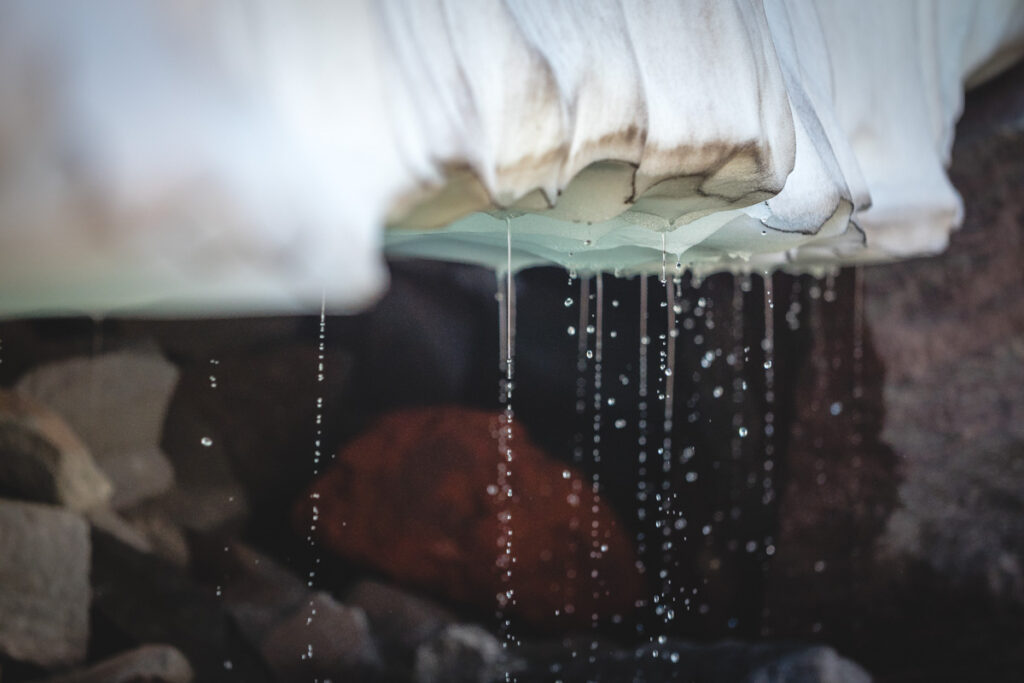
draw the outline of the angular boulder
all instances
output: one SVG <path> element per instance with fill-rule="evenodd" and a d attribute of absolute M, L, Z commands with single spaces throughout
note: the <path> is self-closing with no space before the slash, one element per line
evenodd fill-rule
<path fill-rule="evenodd" d="M 145 645 L 110 658 L 87 668 L 47 679 L 44 683 L 192 683 L 195 675 L 186 657 L 177 649 L 168 645 Z"/>
<path fill-rule="evenodd" d="M 91 594 L 89 581 L 90 561 L 90 539 L 88 524 L 77 514 L 55 507 L 0 499 L 0 653 L 12 659 L 49 668 L 77 664 L 85 658 L 89 635 L 89 610 Z"/>
<path fill-rule="evenodd" d="M 552 459 L 530 442 L 520 425 L 513 425 L 512 497 L 507 505 L 498 494 L 497 473 L 500 460 L 495 434 L 499 417 L 495 413 L 452 407 L 399 410 L 384 417 L 366 433 L 343 449 L 330 469 L 312 485 L 295 510 L 294 525 L 304 536 L 311 531 L 324 547 L 348 559 L 373 567 L 402 583 L 484 610 L 493 610 L 507 589 L 514 593 L 505 611 L 542 627 L 589 627 L 595 614 L 599 619 L 630 613 L 647 592 L 636 569 L 631 540 L 610 508 L 591 494 L 580 473 Z M 504 547 L 500 514 L 510 510 L 514 560 L 511 582 L 503 583 L 498 561 Z"/>
<path fill-rule="evenodd" d="M 30 370 L 17 384 L 18 390 L 44 403 L 63 417 L 90 448 L 98 464 L 114 484 L 113 505 L 119 510 L 170 489 L 174 479 L 172 465 L 158 446 L 168 404 L 178 378 L 178 369 L 157 353 L 149 351 L 120 351 L 93 357 L 81 357 L 47 364 Z"/>
<path fill-rule="evenodd" d="M 112 484 L 95 463 L 87 447 L 60 416 L 37 401 L 16 392 L 0 390 L 0 495 L 37 502 L 58 504 L 80 512 L 104 505 L 111 499 Z"/>

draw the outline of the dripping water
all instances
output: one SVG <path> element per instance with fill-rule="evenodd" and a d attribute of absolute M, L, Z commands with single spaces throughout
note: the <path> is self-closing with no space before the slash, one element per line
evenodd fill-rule
<path fill-rule="evenodd" d="M 864 291 L 863 274 L 861 266 L 855 266 L 853 273 L 854 280 L 853 287 L 853 330 L 852 353 L 852 388 L 851 393 L 853 410 L 850 419 L 850 445 L 859 446 L 863 439 L 863 418 L 862 401 L 864 393 L 863 378 L 864 334 Z M 855 455 L 853 462 L 854 466 L 861 460 Z"/>
<path fill-rule="evenodd" d="M 506 266 L 503 278 L 499 276 L 499 289 L 504 285 L 503 295 L 499 296 L 499 321 L 500 345 L 503 357 L 503 375 L 500 385 L 499 397 L 503 408 L 499 422 L 498 437 L 497 494 L 499 498 L 498 512 L 500 552 L 496 564 L 500 574 L 501 588 L 497 595 L 497 614 L 504 649 L 516 645 L 518 641 L 512 631 L 510 620 L 505 612 L 506 608 L 516 605 L 516 595 L 512 582 L 515 559 L 513 548 L 513 521 L 511 508 L 514 498 L 514 491 L 512 482 L 514 457 L 512 441 L 513 437 L 514 413 L 512 402 L 514 381 L 515 317 L 515 298 L 514 275 L 512 268 L 512 230 L 510 217 L 506 217 Z M 511 672 L 505 671 L 506 681 L 512 680 Z"/>
<path fill-rule="evenodd" d="M 764 439 L 764 477 L 762 484 L 764 489 L 762 502 L 766 506 L 770 504 L 774 497 L 772 471 L 774 467 L 775 448 L 774 443 L 775 396 L 774 381 L 775 376 L 774 335 L 774 296 L 773 275 L 769 270 L 763 274 L 764 286 L 764 338 L 762 342 L 765 394 Z"/>
<path fill-rule="evenodd" d="M 644 530 L 649 510 L 650 486 L 651 482 L 648 474 L 647 451 L 648 429 L 648 348 L 650 340 L 648 328 L 649 278 L 642 274 L 639 278 L 639 341 L 637 375 L 638 423 L 638 431 L 636 515 L 639 523 L 636 538 L 636 547 L 638 559 L 638 570 L 644 575 L 647 569 L 644 559 L 647 553 L 647 539 Z M 638 635 L 643 633 L 643 623 L 638 621 Z"/>
<path fill-rule="evenodd" d="M 326 378 L 325 357 L 326 329 L 326 289 L 322 289 L 321 303 L 315 354 L 315 371 L 317 394 L 315 401 L 312 464 L 313 482 L 318 481 L 322 457 L 323 427 L 323 384 Z M 312 559 L 306 582 L 308 588 L 312 590 L 315 584 L 320 561 L 315 538 L 319 520 L 319 511 L 318 507 L 320 496 L 319 490 L 315 485 L 310 494 L 310 517 L 307 538 L 307 545 Z M 308 611 L 306 619 L 306 626 L 310 626 L 316 616 L 315 601 L 311 597 L 307 605 Z M 313 642 L 307 642 L 304 650 L 300 655 L 300 660 L 310 660 L 314 658 Z"/>
<path fill-rule="evenodd" d="M 599 573 L 599 561 L 603 554 L 601 532 L 598 515 L 601 498 L 600 491 L 600 476 L 599 469 L 601 460 L 600 443 L 601 437 L 602 401 L 603 309 L 604 285 L 603 274 L 598 273 L 595 277 L 594 333 L 593 368 L 593 415 L 591 465 L 592 476 L 591 483 L 591 509 L 592 517 L 590 534 L 591 538 L 591 570 L 590 577 L 592 581 L 594 605 L 600 604 L 602 585 Z M 596 630 L 598 626 L 598 612 L 592 613 L 592 629 Z M 595 658 L 591 649 L 591 659 Z"/>

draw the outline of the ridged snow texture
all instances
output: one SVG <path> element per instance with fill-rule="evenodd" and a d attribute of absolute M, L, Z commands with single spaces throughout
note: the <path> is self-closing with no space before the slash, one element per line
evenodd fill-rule
<path fill-rule="evenodd" d="M 896 258 L 939 251 L 961 218 L 961 203 L 945 174 L 964 89 L 1016 59 L 1024 32 L 1024 7 L 1019 0 L 940 1 L 844 0 L 719 0 L 640 3 L 623 0 L 307 0 L 211 0 L 201 3 L 119 0 L 67 3 L 9 0 L 0 11 L 0 315 L 76 310 L 166 313 L 318 310 L 322 296 L 334 311 L 364 306 L 387 284 L 380 251 L 504 266 L 506 217 L 511 217 L 515 267 L 554 262 L 585 271 L 651 272 L 661 268 L 663 232 L 669 260 L 699 269 L 801 267 Z"/>

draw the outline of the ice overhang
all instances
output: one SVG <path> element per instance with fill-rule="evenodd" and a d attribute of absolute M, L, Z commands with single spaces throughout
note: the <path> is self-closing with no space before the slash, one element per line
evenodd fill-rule
<path fill-rule="evenodd" d="M 962 217 L 961 201 L 945 174 L 965 87 L 1011 63 L 1024 48 L 1024 3 L 1012 0 L 924 2 L 750 0 L 672 3 L 484 1 L 280 2 L 138 3 L 116 0 L 63 8 L 22 0 L 0 10 L 0 316 L 73 311 L 172 314 L 266 312 L 357 309 L 387 286 L 382 253 L 505 266 L 508 226 L 513 232 L 514 267 L 553 263 L 582 271 L 657 272 L 664 261 L 699 270 L 805 268 L 896 259 L 941 251 Z"/>

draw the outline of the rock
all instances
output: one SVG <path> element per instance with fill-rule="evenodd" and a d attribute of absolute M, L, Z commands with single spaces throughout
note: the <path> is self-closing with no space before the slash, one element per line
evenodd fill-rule
<path fill-rule="evenodd" d="M 963 229 L 952 235 L 949 250 L 937 258 L 910 262 L 899 268 L 873 268 L 866 280 L 866 303 L 888 371 L 885 383 L 885 400 L 888 412 L 884 437 L 901 456 L 905 478 L 899 489 L 900 509 L 892 517 L 881 547 L 883 557 L 921 563 L 961 588 L 974 589 L 1001 604 L 1024 605 L 1024 409 L 1024 244 L 1020 237 L 1024 198 L 1020 191 L 1024 168 L 1024 119 L 1019 115 L 1024 67 L 1019 65 L 1003 77 L 976 91 L 959 126 L 950 178 L 965 197 L 966 210 Z"/>
<path fill-rule="evenodd" d="M 433 601 L 412 594 L 389 584 L 371 580 L 361 580 L 345 596 L 345 603 L 364 610 L 383 653 L 389 660 L 396 659 L 404 662 L 411 666 L 418 647 L 436 636 L 447 626 L 455 623 L 455 616 Z"/>
<path fill-rule="evenodd" d="M 143 537 L 153 553 L 180 567 L 187 567 L 190 563 L 191 555 L 187 537 L 183 528 L 169 519 L 164 515 L 132 510 L 128 514 L 127 521 L 135 533 Z"/>
<path fill-rule="evenodd" d="M 520 683 L 538 683 L 552 680 L 575 681 L 698 681 L 706 683 L 871 683 L 872 677 L 857 664 L 840 656 L 829 647 L 789 643 L 743 642 L 730 640 L 704 643 L 669 638 L 627 649 L 588 638 L 577 638 L 554 642 L 546 641 L 528 643 L 517 649 L 518 658 L 511 664 L 510 671 Z"/>
<path fill-rule="evenodd" d="M 474 625 L 453 624 L 448 626 L 436 637 L 418 648 L 415 660 L 415 683 L 485 683 L 496 679 L 502 659 L 503 650 L 496 638 L 486 630 Z"/>
<path fill-rule="evenodd" d="M 234 474 L 226 452 L 228 445 L 213 421 L 202 415 L 200 409 L 185 403 L 194 394 L 187 391 L 195 379 L 189 375 L 183 379 L 171 403 L 168 418 L 168 427 L 163 436 L 162 447 L 171 459 L 177 484 L 164 494 L 143 503 L 138 509 L 147 517 L 163 516 L 168 520 L 187 529 L 207 533 L 237 524 L 248 515 L 247 495 Z M 221 378 L 215 391 L 204 385 L 207 393 L 213 393 L 215 398 L 223 398 L 219 393 L 227 390 Z"/>
<path fill-rule="evenodd" d="M 105 506 L 90 511 L 86 518 L 96 528 L 116 538 L 121 542 L 132 547 L 140 552 L 147 553 L 153 552 L 154 548 L 146 534 L 111 508 Z"/>
<path fill-rule="evenodd" d="M 218 553 L 219 569 L 212 570 L 231 577 L 224 588 L 223 601 L 241 633 L 254 649 L 258 649 L 273 629 L 309 602 L 312 593 L 299 578 L 271 559 L 240 543 L 235 542 L 230 545 L 227 553 Z"/>
<path fill-rule="evenodd" d="M 306 535 L 316 508 L 315 534 L 325 548 L 347 558 L 373 567 L 401 582 L 485 610 L 494 610 L 498 593 L 504 594 L 497 561 L 502 547 L 499 514 L 504 509 L 495 485 L 499 456 L 494 433 L 498 416 L 492 413 L 452 407 L 404 410 L 387 415 L 342 451 L 328 472 L 315 482 L 294 511 L 294 526 Z M 531 444 L 518 424 L 513 427 L 515 496 L 510 505 L 513 523 L 515 564 L 510 586 L 515 593 L 506 610 L 543 627 L 590 626 L 594 613 L 600 618 L 629 613 L 646 591 L 636 570 L 631 541 L 609 507 L 592 499 L 579 474 L 552 460 Z M 592 528 L 605 552 L 592 561 Z"/>
<path fill-rule="evenodd" d="M 194 673 L 186 657 L 176 648 L 166 645 L 146 645 L 108 659 L 82 670 L 46 679 L 45 683 L 190 683 L 194 680 Z"/>
<path fill-rule="evenodd" d="M 72 512 L 44 505 L 0 500 L 0 652 L 15 660 L 51 667 L 75 664 L 84 659 L 89 637 L 90 588 L 89 584 L 90 546 L 88 526 L 82 518 Z"/>
<path fill-rule="evenodd" d="M 77 511 L 84 511 L 107 503 L 111 498 L 112 484 L 96 465 L 88 449 L 61 417 L 38 402 L 15 392 L 0 390 L 0 495 L 38 502 L 62 505 Z"/>
<path fill-rule="evenodd" d="M 181 380 L 170 405 L 162 446 L 170 458 L 184 490 L 170 494 L 167 511 L 188 528 L 208 531 L 252 511 L 256 516 L 266 512 L 259 524 L 278 523 L 277 507 L 293 499 L 308 482 L 317 410 L 316 397 L 323 397 L 322 426 L 327 436 L 336 420 L 331 411 L 337 404 L 337 394 L 345 389 L 350 362 L 346 353 L 332 345 L 324 350 L 325 382 L 317 383 L 316 327 L 296 333 L 295 337 L 269 345 L 249 337 L 249 323 L 244 321 L 236 326 L 235 346 L 214 357 L 184 359 Z M 202 437 L 208 437 L 213 444 L 200 447 Z"/>
<path fill-rule="evenodd" d="M 265 661 L 280 681 L 292 681 L 326 679 L 339 681 L 362 680 L 380 670 L 382 666 L 365 614 L 361 609 L 340 604 L 327 594 L 318 592 L 269 631 L 260 649 Z"/>
<path fill-rule="evenodd" d="M 154 352 L 120 351 L 89 358 L 76 358 L 52 363 L 35 368 L 22 377 L 17 386 L 18 390 L 44 403 L 63 417 L 90 448 L 99 466 L 114 483 L 113 505 L 118 510 L 165 491 L 173 484 L 173 469 L 158 445 L 169 399 L 179 376 L 176 367 Z"/>
<path fill-rule="evenodd" d="M 838 655 L 831 647 L 810 647 L 782 657 L 777 660 L 759 668 L 746 679 L 748 683 L 871 683 L 872 677 L 864 669 L 854 662 Z"/>
<path fill-rule="evenodd" d="M 153 554 L 143 553 L 94 527 L 92 534 L 93 558 L 92 570 L 93 596 L 92 617 L 100 642 L 116 642 L 128 647 L 156 643 L 165 643 L 176 647 L 187 657 L 199 681 L 229 680 L 250 683 L 268 683 L 273 679 L 257 655 L 238 633 L 222 600 L 217 599 L 215 587 L 200 584 L 178 567 Z"/>

